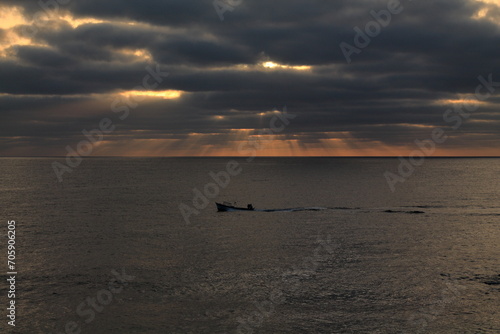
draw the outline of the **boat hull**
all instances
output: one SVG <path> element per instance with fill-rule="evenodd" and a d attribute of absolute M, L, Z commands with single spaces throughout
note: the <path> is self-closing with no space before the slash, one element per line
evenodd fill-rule
<path fill-rule="evenodd" d="M 225 205 L 220 203 L 216 203 L 217 209 L 219 212 L 234 211 L 254 211 L 254 209 L 237 207 L 229 205 Z"/>

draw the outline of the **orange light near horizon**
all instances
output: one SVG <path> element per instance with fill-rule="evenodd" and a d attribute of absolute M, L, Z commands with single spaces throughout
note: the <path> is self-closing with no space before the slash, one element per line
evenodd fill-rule
<path fill-rule="evenodd" d="M 162 138 L 156 139 L 144 139 L 106 140 L 96 148 L 95 155 L 154 156 L 223 156 L 246 157 L 254 154 L 261 157 L 284 156 L 377 156 L 404 155 L 407 150 L 396 150 L 392 148 L 385 147 L 379 143 L 365 143 L 366 147 L 357 147 L 361 143 L 353 143 L 348 140 L 338 138 L 326 139 L 316 143 L 304 143 L 297 139 L 287 139 L 280 137 L 268 142 L 263 142 L 262 149 L 253 150 L 246 136 L 236 140 L 221 142 L 207 140 L 215 134 L 200 134 L 190 134 L 188 139 L 183 140 Z M 243 144 L 244 150 L 237 150 Z M 221 136 L 221 133 L 214 136 Z"/>
<path fill-rule="evenodd" d="M 93 156 L 144 156 L 153 157 L 157 156 L 174 157 L 191 156 L 195 157 L 206 156 L 224 156 L 243 157 L 254 156 L 264 157 L 281 156 L 314 157 L 312 156 L 339 157 L 390 156 L 394 157 L 403 156 L 412 156 L 418 148 L 414 144 L 400 145 L 390 145 L 377 141 L 357 138 L 345 133 L 332 133 L 330 138 L 326 137 L 320 138 L 316 141 L 302 140 L 300 134 L 291 139 L 286 135 L 278 134 L 270 141 L 263 140 L 259 148 L 253 145 L 254 141 L 249 140 L 248 134 L 254 133 L 255 129 L 244 129 L 245 131 L 233 131 L 221 133 L 190 133 L 184 138 L 172 138 L 168 135 L 162 138 L 146 137 L 149 131 L 145 130 L 135 130 L 112 134 L 108 136 L 94 148 Z M 437 147 L 433 156 L 500 156 L 500 148 L 494 138 L 482 140 L 488 145 L 469 147 Z M 35 155 L 40 153 L 40 147 L 27 146 L 8 151 L 13 155 Z M 3 137 L 13 140 L 26 139 L 21 137 Z M 44 151 L 51 154 L 60 155 L 57 151 Z M 156 131 L 151 131 L 151 136 L 156 136 Z M 139 138 L 135 137 L 134 132 L 139 132 Z M 239 149 L 243 145 L 243 150 Z"/>

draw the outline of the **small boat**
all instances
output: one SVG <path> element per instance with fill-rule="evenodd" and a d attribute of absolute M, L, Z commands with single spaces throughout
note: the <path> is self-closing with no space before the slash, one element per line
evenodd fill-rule
<path fill-rule="evenodd" d="M 255 210 L 252 204 L 248 204 L 246 208 L 238 207 L 228 204 L 226 204 L 216 203 L 217 209 L 219 212 L 232 211 L 253 211 Z"/>

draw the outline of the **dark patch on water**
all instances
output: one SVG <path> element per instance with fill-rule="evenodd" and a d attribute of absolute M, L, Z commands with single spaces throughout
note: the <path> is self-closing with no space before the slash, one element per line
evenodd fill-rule
<path fill-rule="evenodd" d="M 386 210 L 382 212 L 389 213 L 398 213 L 415 214 L 422 214 L 426 212 L 422 211 L 406 211 L 390 210 Z"/>
<path fill-rule="evenodd" d="M 459 280 L 463 280 L 474 281 L 486 284 L 491 286 L 496 285 L 500 285 L 500 274 L 496 275 L 475 274 L 471 276 L 460 276 L 455 279 Z M 441 274 L 441 276 L 445 276 L 449 277 L 452 275 L 446 274 Z"/>
<path fill-rule="evenodd" d="M 404 206 L 402 207 L 409 208 L 423 208 L 421 209 L 430 208 L 446 208 L 446 206 L 438 205 L 418 205 L 414 206 Z"/>
<path fill-rule="evenodd" d="M 326 210 L 329 208 L 317 207 L 298 207 L 300 208 L 296 208 L 276 209 L 256 209 L 253 211 L 264 212 L 288 212 L 307 211 L 317 211 Z"/>

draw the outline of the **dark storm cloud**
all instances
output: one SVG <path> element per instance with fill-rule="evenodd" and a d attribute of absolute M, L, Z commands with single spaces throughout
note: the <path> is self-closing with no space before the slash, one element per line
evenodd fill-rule
<path fill-rule="evenodd" d="M 372 18 L 369 11 L 386 9 L 388 1 L 353 0 L 349 1 L 306 0 L 244 1 L 231 12 L 226 12 L 224 22 L 219 20 L 211 1 L 195 2 L 168 1 L 74 0 L 58 9 L 70 11 L 74 18 L 90 18 L 107 21 L 83 24 L 75 28 L 65 22 L 54 20 L 51 24 L 39 25 L 32 41 L 37 45 L 19 46 L 14 52 L 16 58 L 0 60 L 0 93 L 18 94 L 18 98 L 0 96 L 0 115 L 3 135 L 66 138 L 98 123 L 100 118 L 111 115 L 110 101 L 95 101 L 95 97 L 70 97 L 66 95 L 104 94 L 136 88 L 147 73 L 144 68 L 152 62 L 158 62 L 171 75 L 157 88 L 187 91 L 179 100 L 160 100 L 141 103 L 129 120 L 118 125 L 118 131 L 147 130 L 142 136 L 181 135 L 192 132 L 223 132 L 229 129 L 265 127 L 266 123 L 254 115 L 286 105 L 299 117 L 286 130 L 312 140 L 322 138 L 324 132 L 347 131 L 359 139 L 397 145 L 411 145 L 413 140 L 428 135 L 430 129 L 422 126 L 446 126 L 442 115 L 449 106 L 435 103 L 439 100 L 457 99 L 457 94 L 473 94 L 478 83 L 477 76 L 492 73 L 495 81 L 500 81 L 500 27 L 486 18 L 500 18 L 500 9 L 470 0 L 401 1 L 403 9 L 360 53 L 352 55 L 353 62 L 348 65 L 339 46 L 341 42 L 354 43 L 354 26 L 364 27 Z M 467 122 L 457 134 L 498 133 L 498 100 L 490 98 L 491 105 L 482 105 L 476 119 L 490 122 Z M 262 68 L 257 65 L 265 60 L 291 66 L 313 65 L 310 71 Z M 25 16 L 30 18 L 42 9 L 37 2 L 22 3 Z M 472 18 L 482 7 L 491 9 L 485 18 L 480 20 Z M 136 49 L 151 54 L 151 61 L 130 54 Z M 18 1 L 5 0 L 0 3 L 21 6 Z M 223 121 L 214 121 L 214 115 L 225 116 Z M 7 33 L 0 29 L 0 41 Z"/>
<path fill-rule="evenodd" d="M 0 92 L 12 94 L 46 94 L 50 95 L 57 94 L 83 94 L 107 92 L 119 89 L 130 89 L 140 84 L 145 72 L 145 64 L 118 64 L 108 65 L 104 63 L 80 63 L 72 68 L 62 66 L 54 68 L 54 64 L 48 59 L 33 53 L 33 48 L 19 47 L 21 56 L 17 62 L 9 61 L 0 61 Z M 72 63 L 74 59 L 61 57 L 65 63 Z M 34 50 L 40 54 L 47 55 L 50 51 Z M 40 67 L 43 62 L 50 63 Z M 35 64 L 23 64 L 29 61 Z"/>
<path fill-rule="evenodd" d="M 159 32 L 152 29 L 121 24 L 99 23 L 94 24 L 83 24 L 74 29 L 67 25 L 63 25 L 60 29 L 49 30 L 51 29 L 42 30 L 37 34 L 36 38 L 50 44 L 64 49 L 65 45 L 77 42 L 94 48 L 115 49 L 119 49 L 124 48 L 129 49 L 150 47 L 154 40 L 160 38 L 165 38 Z"/>
<path fill-rule="evenodd" d="M 72 65 L 76 65 L 76 61 L 69 57 L 60 54 L 60 53 L 53 49 L 45 47 L 29 46 L 22 46 L 18 48 L 17 56 L 21 62 L 21 63 L 25 63 L 39 67 L 48 67 L 46 68 L 60 67 L 64 68 Z"/>

